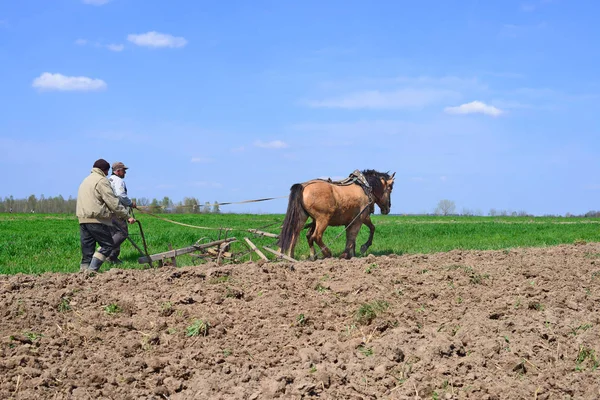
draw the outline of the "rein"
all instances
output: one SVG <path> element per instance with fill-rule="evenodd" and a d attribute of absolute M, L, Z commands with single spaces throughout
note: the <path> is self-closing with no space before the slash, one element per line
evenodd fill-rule
<path fill-rule="evenodd" d="M 164 221 L 179 225 L 188 227 L 192 228 L 208 230 L 221 230 L 230 231 L 234 229 L 228 228 L 218 228 L 206 227 L 198 226 L 187 224 L 161 217 L 150 212 L 142 210 L 143 209 L 138 208 L 138 210 L 142 213 Z"/>

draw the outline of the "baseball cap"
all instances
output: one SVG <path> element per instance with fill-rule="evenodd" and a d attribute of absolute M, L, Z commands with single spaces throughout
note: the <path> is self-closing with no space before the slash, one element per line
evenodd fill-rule
<path fill-rule="evenodd" d="M 120 162 L 114 162 L 112 165 L 112 170 L 115 171 L 121 169 L 127 169 L 129 168 L 125 166 L 124 163 Z"/>

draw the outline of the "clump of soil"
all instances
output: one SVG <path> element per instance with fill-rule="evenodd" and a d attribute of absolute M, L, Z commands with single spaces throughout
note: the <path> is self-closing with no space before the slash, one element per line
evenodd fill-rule
<path fill-rule="evenodd" d="M 544 248 L 528 248 L 499 251 L 455 251 L 430 255 L 370 256 L 347 261 L 334 259 L 295 263 L 249 263 L 225 266 L 167 267 L 143 271 L 112 269 L 94 276 L 59 274 L 0 276 L 0 398 L 30 399 L 45 398 L 252 399 L 321 397 L 346 399 L 409 398 L 464 399 L 499 399 L 600 398 L 598 382 L 600 318 L 600 243 Z"/>

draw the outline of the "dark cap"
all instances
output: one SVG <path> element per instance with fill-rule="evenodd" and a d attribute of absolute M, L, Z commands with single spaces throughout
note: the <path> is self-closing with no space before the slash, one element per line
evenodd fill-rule
<path fill-rule="evenodd" d="M 112 164 L 112 170 L 115 171 L 120 169 L 124 169 L 125 170 L 129 168 L 125 166 L 124 163 L 120 162 L 116 162 Z"/>
<path fill-rule="evenodd" d="M 102 170 L 103 171 L 108 171 L 110 167 L 109 163 L 106 160 L 102 159 L 97 159 L 93 165 L 93 168 L 98 168 Z"/>

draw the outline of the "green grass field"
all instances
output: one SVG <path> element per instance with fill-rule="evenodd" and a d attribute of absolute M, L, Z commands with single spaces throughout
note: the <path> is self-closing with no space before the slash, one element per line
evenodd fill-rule
<path fill-rule="evenodd" d="M 441 252 L 457 249 L 473 249 L 484 250 L 520 247 L 535 247 L 600 241 L 600 219 L 590 218 L 506 217 L 462 217 L 384 216 L 371 216 L 377 229 L 370 252 L 374 255 Z M 80 258 L 79 227 L 75 216 L 59 214 L 1 214 L 0 219 L 0 274 L 59 272 L 78 272 Z M 237 254 L 250 251 L 243 242 L 243 237 L 249 237 L 260 249 L 264 245 L 275 248 L 276 239 L 256 236 L 246 230 L 255 229 L 278 234 L 284 216 L 279 214 L 250 215 L 246 214 L 167 214 L 159 216 L 181 223 L 210 229 L 200 229 L 174 224 L 151 216 L 138 213 L 146 239 L 149 253 L 153 254 L 169 251 L 169 244 L 175 249 L 189 246 L 197 242 L 203 243 L 224 238 L 226 233 L 219 228 L 231 228 L 226 237 L 235 237 L 241 241 L 232 244 L 232 251 Z M 346 245 L 342 227 L 329 227 L 323 239 L 337 257 Z M 122 245 L 121 259 L 125 262 L 119 268 L 145 268 L 136 261 L 140 255 L 128 241 Z M 309 253 L 303 231 L 296 250 L 296 259 L 306 259 Z M 138 224 L 130 226 L 130 236 L 142 248 L 142 242 Z M 200 261 L 190 256 L 178 256 L 177 265 L 192 265 Z M 368 229 L 363 227 L 357 241 L 357 248 L 368 238 Z M 111 267 L 105 264 L 103 271 Z M 254 253 L 252 260 L 259 259 Z"/>

